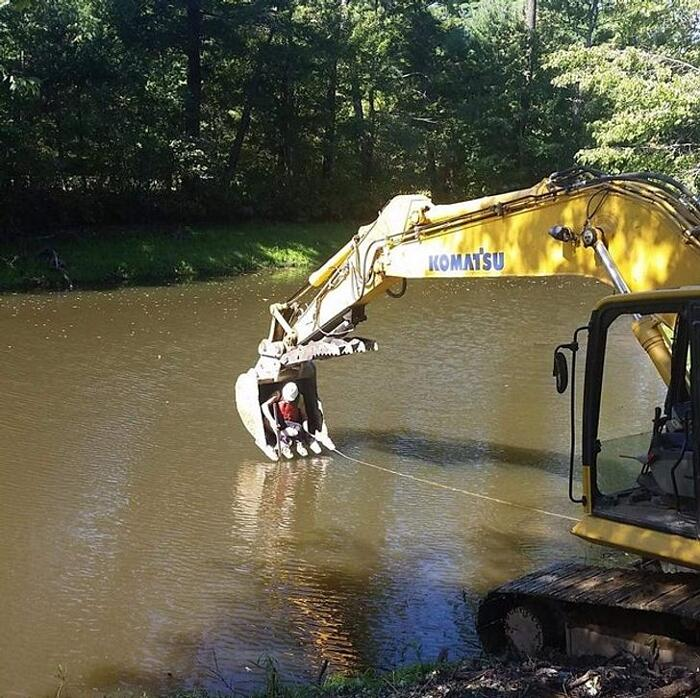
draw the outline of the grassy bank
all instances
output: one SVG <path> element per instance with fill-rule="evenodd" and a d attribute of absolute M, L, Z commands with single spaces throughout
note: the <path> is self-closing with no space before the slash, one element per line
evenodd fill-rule
<path fill-rule="evenodd" d="M 502 661 L 492 658 L 478 658 L 452 663 L 419 664 L 384 673 L 369 672 L 356 677 L 333 676 L 314 685 L 291 685 L 282 683 L 274 668 L 268 669 L 265 689 L 253 694 L 253 698 L 442 698 L 449 696 L 465 698 L 508 698 L 515 696 L 550 698 L 591 698 L 607 696 L 618 698 L 676 698 L 683 696 L 697 695 L 700 688 L 700 673 L 678 666 L 666 665 L 622 653 L 610 659 L 590 657 L 578 658 L 554 655 L 541 659 Z M 176 693 L 172 698 L 233 698 L 243 693 L 228 685 L 224 692 L 210 693 L 200 691 Z"/>
<path fill-rule="evenodd" d="M 301 267 L 317 264 L 328 257 L 350 238 L 357 228 L 355 223 L 303 224 L 249 223 L 238 226 L 187 226 L 171 230 L 139 228 L 84 231 L 53 237 L 41 237 L 0 244 L 0 290 L 13 290 L 83 288 L 103 288 L 124 285 L 161 285 L 230 276 L 263 268 Z"/>

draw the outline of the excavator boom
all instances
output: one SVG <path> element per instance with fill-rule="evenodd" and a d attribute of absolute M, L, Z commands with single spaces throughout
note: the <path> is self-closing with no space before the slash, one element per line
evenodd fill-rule
<path fill-rule="evenodd" d="M 401 195 L 390 200 L 373 223 L 364 226 L 289 299 L 270 305 L 271 321 L 268 336 L 260 342 L 257 366 L 238 379 L 235 396 L 241 418 L 260 448 L 275 459 L 277 438 L 261 414 L 262 399 L 290 379 L 304 383 L 303 398 L 313 414 L 310 422 L 320 443 L 332 448 L 316 387 L 312 361 L 376 350 L 376 342 L 352 335 L 358 324 L 366 319 L 366 306 L 381 295 L 400 296 L 408 279 L 454 277 L 478 278 L 573 275 L 597 278 L 622 293 L 696 284 L 700 244 L 700 205 L 696 197 L 679 183 L 662 175 L 643 173 L 610 176 L 587 169 L 577 168 L 554 174 L 530 188 L 449 205 L 435 205 L 423 195 Z M 644 318 L 634 331 L 666 381 L 669 372 L 668 331 L 661 332 L 659 318 Z"/>
<path fill-rule="evenodd" d="M 532 188 L 451 205 L 435 205 L 425 196 L 402 195 L 391 200 L 371 225 L 361 227 L 352 240 L 310 277 L 307 284 L 285 302 L 271 306 L 273 322 L 267 342 L 282 342 L 284 351 L 300 345 L 346 337 L 365 316 L 364 307 L 400 280 L 423 278 L 581 275 L 596 278 L 624 292 L 649 290 L 696 283 L 696 265 L 700 248 L 700 207 L 691 193 L 651 174 L 606 176 L 582 170 L 552 175 Z"/>

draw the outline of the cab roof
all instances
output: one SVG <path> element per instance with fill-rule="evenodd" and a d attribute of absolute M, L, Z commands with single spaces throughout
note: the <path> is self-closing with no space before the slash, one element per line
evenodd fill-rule
<path fill-rule="evenodd" d="M 689 302 L 695 300 L 700 300 L 700 285 L 693 285 L 676 288 L 664 289 L 660 289 L 623 294 L 618 294 L 607 296 L 602 299 L 595 305 L 594 310 L 602 310 L 610 308 L 617 308 L 622 312 L 626 306 L 641 306 L 651 302 L 655 303 L 672 302 L 678 303 Z"/>

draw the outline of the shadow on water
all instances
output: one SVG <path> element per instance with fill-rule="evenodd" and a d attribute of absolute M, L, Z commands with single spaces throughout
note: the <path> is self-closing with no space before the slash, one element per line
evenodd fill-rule
<path fill-rule="evenodd" d="M 403 430 L 339 429 L 334 431 L 333 436 L 340 450 L 349 447 L 360 446 L 401 458 L 414 459 L 437 466 L 478 466 L 487 463 L 497 462 L 530 467 L 554 474 L 568 475 L 568 453 L 527 448 L 472 439 L 455 439 L 429 435 L 416 430 Z"/>

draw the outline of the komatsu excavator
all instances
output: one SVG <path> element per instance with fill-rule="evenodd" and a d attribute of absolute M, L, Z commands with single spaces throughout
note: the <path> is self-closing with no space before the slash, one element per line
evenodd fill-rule
<path fill-rule="evenodd" d="M 581 167 L 555 173 L 529 189 L 448 205 L 435 205 L 423 195 L 401 195 L 391 200 L 372 224 L 363 227 L 286 302 L 272 304 L 269 336 L 260 342 L 258 364 L 237 379 L 236 402 L 243 422 L 261 449 L 275 461 L 279 456 L 279 438 L 260 408 L 286 381 L 295 380 L 303 397 L 310 434 L 328 449 L 334 450 L 317 390 L 315 360 L 377 349 L 375 342 L 353 335 L 356 326 L 366 318 L 365 307 L 384 293 L 400 298 L 409 279 L 453 277 L 478 278 L 573 275 L 595 278 L 611 286 L 617 294 L 601 300 L 571 340 L 555 348 L 553 373 L 559 393 L 569 385 L 569 356 L 574 377 L 570 390 L 572 429 L 568 494 L 584 511 L 571 532 L 587 541 L 621 550 L 641 558 L 639 566 L 614 568 L 562 562 L 515 580 L 491 592 L 480 605 L 477 626 L 485 650 L 497 652 L 510 650 L 532 655 L 551 645 L 575 654 L 615 655 L 622 648 L 700 667 L 700 482 L 700 430 L 694 427 L 700 404 L 700 199 L 677 181 L 654 172 L 610 175 Z M 634 406 L 649 416 L 636 436 L 610 442 L 605 440 L 611 400 L 622 403 L 622 397 L 604 392 L 606 365 L 615 366 L 613 337 L 620 326 L 634 334 L 664 383 L 658 402 Z M 575 363 L 582 334 L 587 333 L 581 439 L 580 496 L 575 496 Z M 633 386 L 631 401 L 649 400 L 643 386 Z"/>

